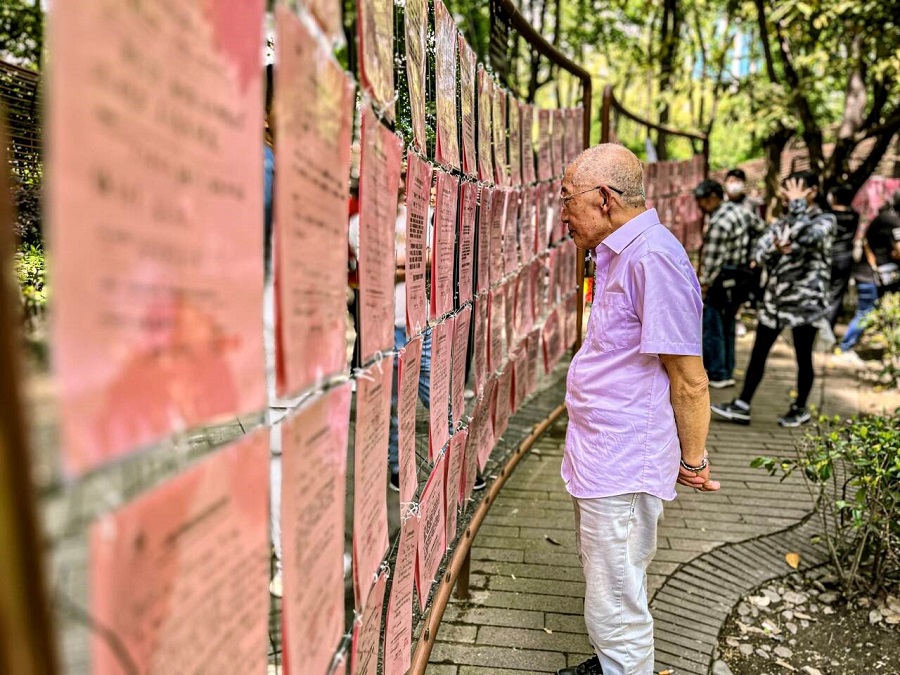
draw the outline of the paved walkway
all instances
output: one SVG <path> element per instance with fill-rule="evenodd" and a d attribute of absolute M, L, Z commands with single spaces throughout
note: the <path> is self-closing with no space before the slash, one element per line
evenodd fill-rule
<path fill-rule="evenodd" d="M 659 549 L 649 575 L 652 608 L 656 620 L 657 672 L 670 668 L 676 673 L 708 673 L 723 621 L 740 596 L 767 579 L 789 573 L 783 554 L 798 550 L 804 567 L 822 563 L 824 551 L 808 543 L 815 521 L 804 521 L 811 508 L 810 496 L 799 478 L 781 482 L 748 465 L 755 456 L 790 452 L 799 433 L 778 428 L 776 420 L 788 407 L 795 376 L 791 349 L 780 340 L 770 360 L 767 376 L 754 401 L 754 422 L 749 428 L 713 421 L 709 443 L 715 476 L 724 486 L 718 494 L 701 494 L 679 489 L 679 499 L 667 505 L 659 537 Z M 591 652 L 582 617 L 584 582 L 575 549 L 572 507 L 559 475 L 566 425 L 564 417 L 536 444 L 535 451 L 523 461 L 501 493 L 479 533 L 472 554 L 471 599 L 448 606 L 428 670 L 435 675 L 473 675 L 481 673 L 552 673 L 561 667 L 582 662 Z M 854 374 L 824 368 L 820 359 L 816 385 L 811 401 L 828 414 L 852 414 L 861 407 Z M 739 341 L 739 365 L 746 364 L 753 333 Z M 713 401 L 729 400 L 734 391 L 713 392 Z"/>

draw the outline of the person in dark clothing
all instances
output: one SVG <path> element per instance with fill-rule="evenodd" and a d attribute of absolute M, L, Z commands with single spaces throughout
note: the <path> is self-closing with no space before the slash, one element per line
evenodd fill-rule
<path fill-rule="evenodd" d="M 900 291 L 900 225 L 900 190 L 894 194 L 892 202 L 885 205 L 869 226 L 864 241 L 858 238 L 854 257 L 856 261 L 852 272 L 857 287 L 858 301 L 857 310 L 840 344 L 835 362 L 862 366 L 862 360 L 851 350 L 859 342 L 864 330 L 864 320 L 874 309 L 879 298 L 887 293 Z"/>
<path fill-rule="evenodd" d="M 849 185 L 841 184 L 833 188 L 829 196 L 830 210 L 836 221 L 836 227 L 832 250 L 829 320 L 833 330 L 840 315 L 844 298 L 854 266 L 853 257 L 853 245 L 859 226 L 860 214 L 850 206 L 855 192 Z"/>
<path fill-rule="evenodd" d="M 783 185 L 782 198 L 788 205 L 786 216 L 775 222 L 757 244 L 753 256 L 755 262 L 766 267 L 769 273 L 759 314 L 759 324 L 741 395 L 731 403 L 711 405 L 712 412 L 725 420 L 748 425 L 751 419 L 750 403 L 763 377 L 769 353 L 780 333 L 786 328 L 791 328 L 798 370 L 797 399 L 778 421 L 783 427 L 797 427 L 812 419 L 806 403 L 814 380 L 812 351 L 818 329 L 817 323 L 827 315 L 831 264 L 831 243 L 835 226 L 834 216 L 821 210 L 816 203 L 819 181 L 815 173 L 805 171 L 792 174 Z"/>

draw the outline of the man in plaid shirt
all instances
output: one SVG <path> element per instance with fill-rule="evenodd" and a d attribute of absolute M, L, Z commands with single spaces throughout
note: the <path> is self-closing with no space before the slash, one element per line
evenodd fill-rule
<path fill-rule="evenodd" d="M 694 189 L 694 196 L 700 209 L 710 217 L 704 238 L 699 278 L 704 298 L 703 327 L 703 361 L 708 374 L 710 387 L 721 388 L 734 386 L 733 372 L 735 365 L 735 317 L 738 307 L 726 299 L 728 287 L 735 285 L 735 276 L 747 269 L 751 242 L 754 233 L 762 223 L 759 218 L 734 201 L 725 201 L 723 187 L 717 181 L 705 180 Z"/>

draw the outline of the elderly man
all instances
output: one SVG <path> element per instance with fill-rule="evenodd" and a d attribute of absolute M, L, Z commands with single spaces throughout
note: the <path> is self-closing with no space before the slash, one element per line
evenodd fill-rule
<path fill-rule="evenodd" d="M 563 675 L 651 675 L 654 664 L 653 624 L 648 605 L 646 571 L 656 551 L 657 529 L 665 500 L 675 499 L 675 482 L 700 491 L 718 491 L 719 484 L 711 480 L 705 445 L 709 425 L 707 376 L 701 358 L 702 303 L 698 280 L 683 248 L 661 223 L 656 211 L 645 206 L 641 164 L 635 155 L 621 145 L 602 144 L 584 151 L 567 169 L 562 185 L 562 218 L 578 247 L 592 251 L 596 265 L 595 298 L 584 344 L 571 362 L 567 386 L 568 430 L 561 474 L 574 501 L 576 538 L 586 580 L 585 621 L 596 656 L 578 666 L 557 671 Z"/>

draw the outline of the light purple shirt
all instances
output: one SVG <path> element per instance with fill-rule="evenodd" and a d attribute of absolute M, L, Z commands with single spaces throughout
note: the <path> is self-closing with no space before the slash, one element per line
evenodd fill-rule
<path fill-rule="evenodd" d="M 671 401 L 669 377 L 658 354 L 701 356 L 702 299 L 697 277 L 682 246 L 661 223 L 654 208 L 634 218 L 606 238 L 594 251 L 596 270 L 594 300 L 583 345 L 573 359 L 568 372 L 566 404 L 570 414 L 561 473 L 570 494 L 578 498 L 596 498 L 643 491 L 665 500 L 674 499 L 681 450 Z"/>

